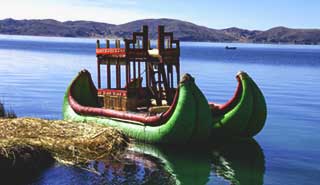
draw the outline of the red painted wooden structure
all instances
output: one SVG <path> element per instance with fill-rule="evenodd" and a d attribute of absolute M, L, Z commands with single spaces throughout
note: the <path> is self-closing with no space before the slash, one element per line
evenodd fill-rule
<path fill-rule="evenodd" d="M 98 94 L 102 97 L 104 97 L 104 104 L 105 108 L 121 110 L 133 110 L 140 106 L 150 107 L 152 99 L 156 100 L 156 105 L 162 105 L 164 100 L 165 100 L 169 106 L 173 100 L 177 85 L 179 83 L 180 69 L 180 47 L 179 40 L 173 40 L 173 32 L 165 32 L 164 26 L 158 26 L 158 34 L 157 49 L 151 49 L 148 37 L 148 26 L 143 26 L 141 32 L 133 32 L 132 39 L 125 39 L 122 46 L 120 40 L 115 40 L 115 48 L 110 48 L 110 41 L 106 39 L 106 46 L 102 48 L 98 39 L 96 50 L 97 60 Z M 102 89 L 101 74 L 102 64 L 106 66 L 106 87 Z M 174 78 L 174 69 L 176 74 L 176 78 Z M 144 77 L 146 81 L 142 81 Z"/>

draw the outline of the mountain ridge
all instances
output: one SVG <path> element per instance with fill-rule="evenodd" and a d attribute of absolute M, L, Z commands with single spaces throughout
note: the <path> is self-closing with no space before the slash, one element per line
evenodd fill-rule
<path fill-rule="evenodd" d="M 126 38 L 130 38 L 133 31 L 140 31 L 142 25 L 149 25 L 150 39 L 155 39 L 157 36 L 157 25 L 164 25 L 166 30 L 174 33 L 175 38 L 182 40 L 180 41 L 225 42 L 263 43 L 279 43 L 302 44 L 320 44 L 320 29 L 295 29 L 282 26 L 275 27 L 264 31 L 243 29 L 237 27 L 233 27 L 222 29 L 215 29 L 185 21 L 174 19 L 163 18 L 159 19 L 145 19 L 137 20 L 122 24 L 113 24 L 90 21 L 78 20 L 80 21 L 66 21 L 62 22 L 52 19 L 29 19 L 17 20 L 9 18 L 7 19 L 0 20 L 0 34 L 17 35 L 49 36 L 68 37 L 91 37 Z"/>

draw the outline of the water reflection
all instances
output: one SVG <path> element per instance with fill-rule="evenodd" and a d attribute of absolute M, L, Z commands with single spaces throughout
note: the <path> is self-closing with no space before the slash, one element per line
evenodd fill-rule
<path fill-rule="evenodd" d="M 263 185 L 263 178 L 265 170 L 265 161 L 263 152 L 261 148 L 257 142 L 253 139 L 250 140 L 247 140 L 228 143 L 219 147 L 219 148 L 212 151 L 212 168 L 216 175 L 222 177 L 227 180 L 232 184 L 237 185 Z"/>
<path fill-rule="evenodd" d="M 265 168 L 265 163 L 263 151 L 259 145 L 253 138 L 249 140 L 235 141 L 221 144 L 205 148 L 201 147 L 195 148 L 168 147 L 154 146 L 143 144 L 135 144 L 131 150 L 149 155 L 159 159 L 164 165 L 164 169 L 172 174 L 176 184 L 210 184 L 215 183 L 220 179 L 212 177 L 214 176 L 223 178 L 228 184 L 241 185 L 262 185 Z"/>
<path fill-rule="evenodd" d="M 58 164 L 51 168 L 43 172 L 40 176 L 33 180 L 32 184 L 188 184 L 192 185 L 205 184 L 222 184 L 245 185 L 262 185 L 264 176 L 265 166 L 264 154 L 259 145 L 254 139 L 240 141 L 230 142 L 208 147 L 173 147 L 159 146 L 137 143 L 132 144 L 128 150 L 117 160 L 95 161 L 81 168 L 60 165 Z"/>

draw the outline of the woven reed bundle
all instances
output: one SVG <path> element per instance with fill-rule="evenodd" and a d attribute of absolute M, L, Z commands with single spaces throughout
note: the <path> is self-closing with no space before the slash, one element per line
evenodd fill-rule
<path fill-rule="evenodd" d="M 67 121 L 49 120 L 30 118 L 2 119 L 0 117 L 0 155 L 5 155 L 10 148 L 14 146 L 25 146 L 27 145 L 41 148 L 51 153 L 55 159 L 66 164 L 74 164 L 85 163 L 93 160 L 97 160 L 115 158 L 123 151 L 124 151 L 128 144 L 128 139 L 122 133 L 115 129 L 90 123 L 76 123 Z"/>

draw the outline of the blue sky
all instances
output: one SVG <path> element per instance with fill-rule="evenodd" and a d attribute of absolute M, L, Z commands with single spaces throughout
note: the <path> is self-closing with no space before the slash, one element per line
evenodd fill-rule
<path fill-rule="evenodd" d="M 0 13 L 0 19 L 8 18 L 23 19 L 34 19 L 53 18 L 61 21 L 72 20 L 88 20 L 120 24 L 139 19 L 148 18 L 171 18 L 184 20 L 209 27 L 214 28 L 240 27 L 241 28 L 265 30 L 277 26 L 284 26 L 296 28 L 320 28 L 320 0 L 236 0 L 155 0 L 61 0 L 10 0 L 1 2 Z"/>

